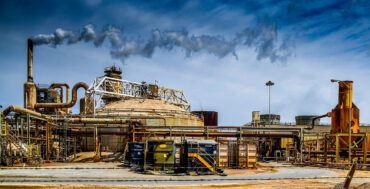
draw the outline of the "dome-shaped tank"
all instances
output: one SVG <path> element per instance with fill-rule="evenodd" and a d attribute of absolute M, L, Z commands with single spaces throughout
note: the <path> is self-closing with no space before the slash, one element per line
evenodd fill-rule
<path fill-rule="evenodd" d="M 138 119 L 144 121 L 144 124 L 148 126 L 203 126 L 204 124 L 202 119 L 197 115 L 189 112 L 181 107 L 175 105 L 166 101 L 158 99 L 148 99 L 131 98 L 121 101 L 113 102 L 105 106 L 98 108 L 96 112 L 95 116 L 100 117 L 120 117 L 130 119 Z"/>

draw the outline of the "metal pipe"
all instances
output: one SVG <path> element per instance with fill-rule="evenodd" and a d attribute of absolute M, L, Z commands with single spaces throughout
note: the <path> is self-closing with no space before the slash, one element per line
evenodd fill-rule
<path fill-rule="evenodd" d="M 87 123 L 94 124 L 92 123 L 101 124 L 122 124 L 135 123 L 139 125 L 142 125 L 142 121 L 136 120 L 123 119 L 115 118 L 117 119 L 105 118 L 107 119 L 103 118 L 67 118 L 63 120 L 65 120 L 70 123 Z"/>
<path fill-rule="evenodd" d="M 2 107 L 0 104 L 0 130 L 2 130 L 2 126 L 3 114 Z"/>
<path fill-rule="evenodd" d="M 39 103 L 35 104 L 35 108 L 69 108 L 74 106 L 77 101 L 77 90 L 80 88 L 85 88 L 83 89 L 88 90 L 88 85 L 86 83 L 80 82 L 75 84 L 72 90 L 72 100 L 71 102 L 63 103 Z"/>
<path fill-rule="evenodd" d="M 331 115 L 330 111 L 329 113 L 319 116 L 316 117 L 312 119 L 312 126 L 310 128 L 306 128 L 307 130 L 311 130 L 314 129 L 315 123 L 316 120 L 324 117 L 330 117 L 330 113 Z"/>
<path fill-rule="evenodd" d="M 29 82 L 33 82 L 33 41 L 30 39 L 28 39 L 27 42 L 27 69 L 28 67 L 27 72 L 27 81 Z"/>
<path fill-rule="evenodd" d="M 46 120 L 51 120 L 52 118 L 46 115 L 44 115 L 38 112 L 35 112 L 35 111 L 20 107 L 15 105 L 12 105 L 10 106 L 3 111 L 3 115 L 5 116 L 9 115 L 10 112 L 15 112 L 20 113 L 29 114 L 36 117 Z"/>
<path fill-rule="evenodd" d="M 351 117 L 352 101 L 352 85 L 347 85 L 346 83 L 346 85 L 348 88 L 350 92 L 349 91 L 349 95 L 348 102 L 349 100 L 349 105 L 348 109 L 349 107 L 348 124 L 349 124 L 348 127 L 348 132 L 349 136 L 348 141 L 349 139 L 348 143 L 349 159 L 348 161 L 349 165 L 351 164 L 352 160 L 351 155 L 352 157 L 351 147 L 352 149 L 352 141 L 351 137 L 352 129 L 351 119 L 352 115 Z M 346 186 L 343 187 L 346 188 Z M 354 169 L 356 169 L 355 167 Z M 349 184 L 348 185 L 349 187 Z"/>
<path fill-rule="evenodd" d="M 244 133 L 243 132 L 242 137 L 255 137 L 276 138 L 292 138 L 298 141 L 299 143 L 299 137 L 294 134 L 272 134 L 252 133 Z M 201 132 L 192 133 L 182 132 L 173 132 L 172 135 L 175 136 L 184 136 L 185 133 L 187 135 L 185 136 L 194 137 L 203 137 L 207 136 L 207 133 Z M 121 135 L 123 136 L 130 135 L 130 133 L 122 131 L 113 131 L 99 130 L 100 135 Z M 239 133 L 209 133 L 210 138 L 211 137 L 240 137 Z M 93 131 L 69 130 L 70 134 L 75 135 L 80 135 L 78 134 L 84 135 L 88 135 L 92 136 L 95 132 Z M 155 136 L 169 136 L 169 131 L 163 131 L 161 132 L 153 132 L 151 133 L 155 133 Z M 151 132 L 136 132 L 135 131 L 135 135 L 145 135 Z"/>
<path fill-rule="evenodd" d="M 66 87 L 66 102 L 69 102 L 70 100 L 70 86 L 66 83 L 54 83 L 50 85 L 49 89 L 52 89 L 57 88 L 61 89 L 61 99 L 62 99 L 61 101 L 63 102 L 63 88 L 62 88 L 63 86 Z"/>

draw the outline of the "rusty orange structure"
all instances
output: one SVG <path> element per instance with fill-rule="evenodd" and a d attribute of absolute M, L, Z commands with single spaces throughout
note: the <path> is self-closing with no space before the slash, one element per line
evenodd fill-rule
<path fill-rule="evenodd" d="M 349 131 L 349 122 L 351 121 L 352 134 L 353 133 L 358 133 L 360 132 L 359 123 L 359 110 L 357 106 L 352 102 L 353 81 L 339 81 L 339 86 L 338 105 L 334 108 L 330 114 L 331 120 L 331 132 L 334 133 L 348 133 Z"/>
<path fill-rule="evenodd" d="M 357 156 L 354 154 L 362 154 L 362 161 L 365 165 L 367 161 L 367 153 L 369 145 L 368 144 L 369 140 L 366 133 L 360 133 L 359 114 L 359 108 L 354 104 L 352 100 L 353 88 L 353 81 L 341 81 L 332 79 L 331 82 L 338 82 L 339 85 L 338 102 L 337 106 L 330 112 L 324 115 L 314 118 L 312 124 L 314 127 L 314 121 L 319 118 L 326 117 L 331 117 L 331 133 L 325 135 L 324 146 L 324 162 L 327 162 L 327 156 L 328 148 L 335 148 L 335 159 L 336 163 L 340 163 L 340 158 L 343 154 L 347 154 L 345 159 L 349 158 L 348 159 L 347 163 L 352 164 L 352 156 Z"/>

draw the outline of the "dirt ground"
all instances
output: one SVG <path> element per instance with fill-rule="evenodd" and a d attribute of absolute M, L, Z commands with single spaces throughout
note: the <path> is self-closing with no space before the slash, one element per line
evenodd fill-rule
<path fill-rule="evenodd" d="M 75 162 L 67 163 L 53 163 L 43 164 L 40 168 L 26 167 L 17 167 L 0 169 L 0 188 L 105 188 L 164 188 L 189 189 L 189 187 L 206 189 L 211 188 L 261 188 L 265 189 L 276 188 L 292 189 L 319 188 L 333 188 L 339 183 L 343 182 L 349 170 L 308 167 L 296 167 L 288 164 L 272 162 L 270 163 L 259 163 L 256 169 L 226 169 L 227 177 L 222 177 L 218 175 L 192 176 L 172 176 L 150 175 L 136 173 L 126 168 L 122 167 L 122 163 L 118 162 L 101 162 L 93 163 L 90 157 L 94 154 L 86 153 L 84 154 L 79 154 Z M 356 170 L 351 186 L 356 187 L 363 185 L 361 188 L 370 188 L 370 184 L 364 187 L 364 183 L 370 183 L 370 171 Z M 157 183 L 149 180 L 173 180 L 170 182 L 162 181 Z M 197 179 L 199 180 L 194 182 L 188 181 L 184 183 L 181 179 L 188 180 Z M 109 179 L 125 180 L 123 181 L 109 182 Z M 63 182 L 68 179 L 77 180 L 75 181 Z M 6 181 L 6 179 L 13 179 L 13 181 Z M 23 183 L 21 179 L 29 181 Z M 48 179 L 55 180 L 51 183 Z M 102 154 L 108 156 L 113 154 Z M 134 180 L 139 180 L 136 184 Z M 101 181 L 96 182 L 96 180 L 105 180 Z M 45 180 L 40 182 L 36 180 Z M 52 184 L 53 182 L 58 184 Z"/>
<path fill-rule="evenodd" d="M 335 187 L 337 183 L 326 183 L 314 181 L 304 180 L 296 179 L 298 180 L 290 180 L 268 181 L 254 181 L 242 183 L 234 184 L 228 184 L 206 185 L 198 185 L 194 188 L 201 189 L 213 189 L 211 188 L 218 189 L 224 188 L 247 189 L 311 189 L 316 188 L 331 189 Z M 13 185 L 0 185 L 0 189 L 5 188 L 41 188 L 45 189 L 58 188 L 66 189 L 72 188 L 72 189 L 76 188 L 89 189 L 99 189 L 118 188 L 116 189 L 127 188 L 131 189 L 144 188 L 148 189 L 151 188 L 157 188 L 161 189 L 165 188 L 182 189 L 189 189 L 189 186 L 170 186 L 172 187 L 164 186 L 117 186 L 85 185 L 57 185 L 53 184 L 49 185 L 19 185 L 15 184 Z M 359 184 L 352 184 L 350 188 L 358 187 L 361 185 Z M 367 189 L 370 185 L 369 184 L 361 188 Z"/>

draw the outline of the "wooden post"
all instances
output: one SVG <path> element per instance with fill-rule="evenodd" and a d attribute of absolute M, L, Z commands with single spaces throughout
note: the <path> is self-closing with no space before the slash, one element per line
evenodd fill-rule
<path fill-rule="evenodd" d="M 350 170 L 345 180 L 343 188 L 346 189 L 350 188 L 349 187 L 354 174 L 357 167 L 357 163 L 358 162 L 354 161 Z"/>

